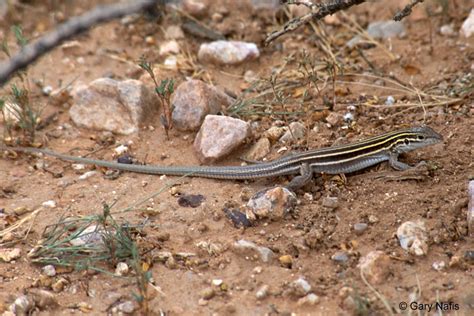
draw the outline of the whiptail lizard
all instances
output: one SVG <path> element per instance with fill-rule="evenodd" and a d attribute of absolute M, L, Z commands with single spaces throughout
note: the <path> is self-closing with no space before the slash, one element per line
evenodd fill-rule
<path fill-rule="evenodd" d="M 300 187 L 309 181 L 314 173 L 338 174 L 355 172 L 377 164 L 387 160 L 395 170 L 405 170 L 412 167 L 398 160 L 398 156 L 403 153 L 434 144 L 442 142 L 443 137 L 428 126 L 420 126 L 394 131 L 349 144 L 319 149 L 288 155 L 272 161 L 243 166 L 168 166 L 125 164 L 121 163 L 73 156 L 62 154 L 46 149 L 23 147 L 5 147 L 10 150 L 31 153 L 40 153 L 58 158 L 63 160 L 86 164 L 91 164 L 103 167 L 138 173 L 166 175 L 187 175 L 195 177 L 236 180 L 272 177 L 286 175 L 300 175 L 293 178 L 288 187 L 292 189 Z"/>

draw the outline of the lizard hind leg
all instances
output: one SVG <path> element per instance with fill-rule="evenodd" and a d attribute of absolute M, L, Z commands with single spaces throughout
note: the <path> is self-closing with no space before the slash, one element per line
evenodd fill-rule
<path fill-rule="evenodd" d="M 311 181 L 313 176 L 313 172 L 312 169 L 308 163 L 303 163 L 300 168 L 300 175 L 293 178 L 290 182 L 286 187 L 290 190 L 294 191 L 302 187 Z"/>

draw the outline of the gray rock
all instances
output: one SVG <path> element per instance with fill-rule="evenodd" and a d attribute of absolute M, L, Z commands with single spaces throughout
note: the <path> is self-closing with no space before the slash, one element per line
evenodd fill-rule
<path fill-rule="evenodd" d="M 386 21 L 379 21 L 370 23 L 367 29 L 367 33 L 372 37 L 376 39 L 383 39 L 395 37 L 403 35 L 405 31 L 404 23 L 391 20 Z"/>
<path fill-rule="evenodd" d="M 447 24 L 440 27 L 440 34 L 444 36 L 450 36 L 448 37 L 456 36 L 456 32 L 455 32 L 452 24 Z"/>
<path fill-rule="evenodd" d="M 339 205 L 339 202 L 337 197 L 324 197 L 322 201 L 322 206 L 326 208 L 332 209 L 336 209 Z"/>
<path fill-rule="evenodd" d="M 242 144 L 245 139 L 250 135 L 250 126 L 247 122 L 237 119 L 225 116 L 207 115 L 198 133 L 194 142 L 194 148 L 200 161 L 207 164 L 215 161 L 223 157 Z"/>
<path fill-rule="evenodd" d="M 173 123 L 179 130 L 186 131 L 197 131 L 207 114 L 216 114 L 231 105 L 234 100 L 223 92 L 199 80 L 190 80 L 180 84 L 176 90 L 172 100 L 173 109 L 172 116 Z"/>
<path fill-rule="evenodd" d="M 419 256 L 426 255 L 428 251 L 428 247 L 427 240 L 428 242 L 428 237 L 424 223 L 421 221 L 407 221 L 397 228 L 397 237 L 399 240 L 401 247 L 406 250 L 410 253 Z"/>
<path fill-rule="evenodd" d="M 340 263 L 344 263 L 348 261 L 349 259 L 349 257 L 347 253 L 343 251 L 337 251 L 336 253 L 331 256 L 331 259 L 336 262 Z"/>
<path fill-rule="evenodd" d="M 270 146 L 271 146 L 270 142 L 268 138 L 262 137 L 251 147 L 245 155 L 246 160 L 256 161 L 260 160 L 266 156 L 270 151 Z"/>
<path fill-rule="evenodd" d="M 258 300 L 262 300 L 268 296 L 269 292 L 269 286 L 267 285 L 263 285 L 258 289 L 256 293 L 256 297 Z"/>
<path fill-rule="evenodd" d="M 365 231 L 367 230 L 368 226 L 368 224 L 364 223 L 358 223 L 354 224 L 354 230 L 356 234 L 361 234 Z"/>
<path fill-rule="evenodd" d="M 262 262 L 269 262 L 274 256 L 274 255 L 273 251 L 266 247 L 260 246 L 259 246 L 253 242 L 241 239 L 241 240 L 236 241 L 233 245 L 234 250 L 238 251 L 239 252 L 250 256 L 257 255 L 259 255 L 258 256 Z"/>
<path fill-rule="evenodd" d="M 365 256 L 361 258 L 358 266 L 363 274 L 371 284 L 380 284 L 384 282 L 391 272 L 391 265 L 390 258 L 386 254 L 381 251 L 372 251 Z"/>
<path fill-rule="evenodd" d="M 290 284 L 291 294 L 295 295 L 299 297 L 302 297 L 306 295 L 311 291 L 312 287 L 304 277 L 299 277 L 299 278 L 291 283 Z"/>
<path fill-rule="evenodd" d="M 139 128 L 139 124 L 143 122 L 145 118 L 150 116 L 151 112 L 158 108 L 158 101 L 156 96 L 142 82 L 135 80 L 118 81 L 108 78 L 101 78 L 93 81 L 88 85 L 77 86 L 72 93 L 74 103 L 68 112 L 76 125 L 87 128 L 97 130 L 104 130 L 127 135 L 137 132 Z"/>
<path fill-rule="evenodd" d="M 255 194 L 248 202 L 246 206 L 246 213 L 247 217 L 251 222 L 259 218 L 261 219 L 266 218 L 273 220 L 278 220 L 283 218 L 284 216 L 292 211 L 296 205 L 297 201 L 296 196 L 293 192 L 284 187 L 278 186 L 277 187 L 265 189 Z"/>
<path fill-rule="evenodd" d="M 49 291 L 38 289 L 30 289 L 28 294 L 33 300 L 36 306 L 41 309 L 44 309 L 58 305 L 58 303 L 56 299 L 55 294 Z"/>
<path fill-rule="evenodd" d="M 283 127 L 277 126 L 273 126 L 264 132 L 262 136 L 267 138 L 271 140 L 272 141 L 274 141 L 278 139 L 285 133 L 285 128 Z"/>
<path fill-rule="evenodd" d="M 297 303 L 298 306 L 306 305 L 310 305 L 311 306 L 316 305 L 319 301 L 320 300 L 318 296 L 316 294 L 312 293 L 309 294 L 299 299 Z"/>
<path fill-rule="evenodd" d="M 236 41 L 230 41 L 220 40 L 215 42 L 201 44 L 198 54 L 198 58 L 201 62 L 205 62 L 220 65 L 234 65 L 239 64 L 245 61 L 253 60 L 258 58 L 260 54 L 256 44 L 252 43 Z"/>
<path fill-rule="evenodd" d="M 294 122 L 290 123 L 289 128 L 282 137 L 281 137 L 279 141 L 283 143 L 290 143 L 301 139 L 305 137 L 306 132 L 306 128 L 305 127 L 302 123 L 298 122 Z"/>

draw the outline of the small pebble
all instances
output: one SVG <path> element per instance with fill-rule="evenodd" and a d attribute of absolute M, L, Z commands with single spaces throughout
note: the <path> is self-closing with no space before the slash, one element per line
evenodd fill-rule
<path fill-rule="evenodd" d="M 268 285 L 264 285 L 258 289 L 256 293 L 256 297 L 258 300 L 262 300 L 268 296 L 269 292 L 269 287 Z"/>
<path fill-rule="evenodd" d="M 214 289 L 210 287 L 208 287 L 203 290 L 201 294 L 202 299 L 207 300 L 208 300 L 212 299 L 215 295 L 216 294 Z"/>
<path fill-rule="evenodd" d="M 331 259 L 339 263 L 344 263 L 348 261 L 349 259 L 349 257 L 347 253 L 343 251 L 339 251 L 337 252 L 331 256 Z"/>
<path fill-rule="evenodd" d="M 446 263 L 443 261 L 435 261 L 437 262 L 433 262 L 432 266 L 434 270 L 439 271 L 443 270 L 446 266 Z"/>
<path fill-rule="evenodd" d="M 322 201 L 322 206 L 331 209 L 336 209 L 339 205 L 338 198 L 336 197 L 324 197 Z"/>
<path fill-rule="evenodd" d="M 128 265 L 124 262 L 119 262 L 116 267 L 115 271 L 115 275 L 120 276 L 124 276 L 128 274 L 129 270 L 129 269 Z"/>
<path fill-rule="evenodd" d="M 392 106 L 390 105 L 394 105 L 395 101 L 394 97 L 392 96 L 388 96 L 385 102 L 385 105 Z"/>
<path fill-rule="evenodd" d="M 52 265 L 47 265 L 42 268 L 42 273 L 47 276 L 52 277 L 54 277 L 56 274 L 56 270 L 54 266 Z"/>
<path fill-rule="evenodd" d="M 135 306 L 133 302 L 131 301 L 124 301 L 116 306 L 118 311 L 128 314 L 132 314 L 135 310 Z"/>
<path fill-rule="evenodd" d="M 357 223 L 355 224 L 354 225 L 354 229 L 355 233 L 359 235 L 363 233 L 368 227 L 368 224 L 364 223 Z"/>
<path fill-rule="evenodd" d="M 291 255 L 282 255 L 284 256 L 280 256 L 279 259 L 280 265 L 285 268 L 291 269 L 292 267 L 293 262 L 292 257 Z"/>
<path fill-rule="evenodd" d="M 43 207 L 54 208 L 56 207 L 56 202 L 52 200 L 49 200 L 42 203 L 42 205 Z"/>

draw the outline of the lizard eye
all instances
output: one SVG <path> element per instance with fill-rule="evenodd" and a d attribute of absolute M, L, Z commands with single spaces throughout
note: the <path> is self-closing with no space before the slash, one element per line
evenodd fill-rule
<path fill-rule="evenodd" d="M 417 136 L 418 140 L 423 140 L 426 138 L 422 135 L 419 135 Z"/>

